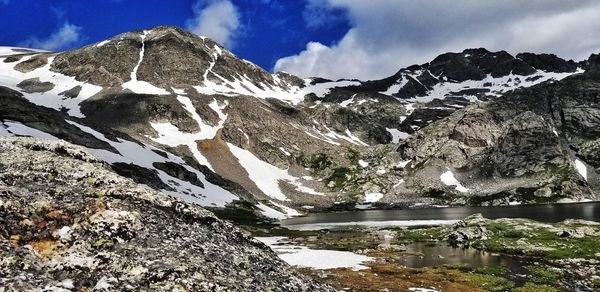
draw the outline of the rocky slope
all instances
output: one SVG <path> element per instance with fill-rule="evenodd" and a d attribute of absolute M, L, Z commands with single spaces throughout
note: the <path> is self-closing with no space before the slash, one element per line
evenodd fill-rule
<path fill-rule="evenodd" d="M 514 57 L 505 52 L 490 52 L 484 49 L 473 49 L 441 55 L 429 63 L 405 68 L 389 78 L 374 81 L 303 79 L 284 73 L 271 74 L 251 63 L 240 59 L 212 41 L 173 27 L 159 27 L 149 30 L 128 32 L 105 41 L 68 52 L 56 53 L 15 51 L 0 57 L 0 131 L 7 135 L 33 135 L 65 140 L 83 146 L 110 164 L 114 170 L 139 182 L 213 209 L 232 207 L 235 213 L 255 213 L 277 218 L 298 214 L 298 210 L 316 210 L 335 207 L 364 207 L 376 201 L 384 206 L 447 203 L 459 204 L 488 202 L 505 203 L 520 188 L 535 190 L 545 187 L 550 173 L 538 165 L 534 172 L 542 176 L 525 176 L 521 164 L 504 161 L 502 173 L 512 180 L 496 180 L 479 153 L 490 151 L 507 127 L 506 121 L 527 111 L 515 108 L 495 124 L 494 110 L 489 104 L 501 105 L 509 92 L 527 87 L 546 88 L 549 83 L 586 71 L 591 64 L 566 61 L 552 55 L 521 54 Z M 547 147 L 539 149 L 534 138 L 522 140 L 519 136 L 530 130 L 516 119 L 515 124 L 505 136 L 503 158 L 528 152 L 514 153 L 513 148 L 536 149 L 536 159 L 547 160 Z M 540 200 L 549 201 L 561 198 L 595 198 L 593 172 L 587 182 L 578 183 L 576 174 L 569 179 L 574 184 Z M 464 175 L 478 175 L 472 182 L 479 187 L 459 187 L 453 174 L 443 172 L 466 167 Z M 564 171 L 566 161 L 574 161 L 565 152 L 569 145 L 561 143 Z M 564 110 L 589 102 L 576 98 Z M 497 196 L 500 200 L 471 200 L 475 196 Z M 464 112 L 480 112 L 478 117 L 463 119 Z M 457 133 L 450 132 L 450 125 L 461 123 Z M 475 118 L 479 126 L 461 125 Z M 528 123 L 529 116 L 522 116 L 522 123 Z M 518 100 L 529 93 L 514 96 Z M 445 147 L 450 152 L 438 152 Z"/>
<path fill-rule="evenodd" d="M 267 247 L 230 224 L 217 219 L 213 214 L 193 204 L 189 204 L 137 184 L 112 172 L 103 161 L 81 148 L 62 141 L 46 141 L 29 138 L 0 138 L 0 291 L 42 290 L 47 291 L 137 291 L 142 290 L 165 291 L 182 290 L 207 291 L 329 291 L 328 287 L 316 284 L 284 263 Z"/>

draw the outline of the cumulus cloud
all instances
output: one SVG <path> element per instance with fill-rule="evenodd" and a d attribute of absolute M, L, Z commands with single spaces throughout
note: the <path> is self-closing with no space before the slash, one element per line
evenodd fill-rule
<path fill-rule="evenodd" d="M 225 46 L 231 48 L 234 44 L 236 33 L 240 25 L 240 17 L 237 7 L 228 0 L 216 0 L 212 1 L 197 1 L 193 8 L 194 12 L 194 18 L 187 21 L 187 29 L 198 35 L 208 37 Z"/>
<path fill-rule="evenodd" d="M 506 50 L 514 54 L 521 52 L 554 53 L 564 58 L 583 59 L 591 53 L 600 51 L 600 39 L 596 36 L 600 28 L 600 2 L 592 0 L 567 1 L 557 0 L 496 0 L 492 1 L 470 0 L 435 0 L 425 1 L 403 0 L 308 0 L 308 9 L 315 9 L 315 5 L 325 5 L 324 9 L 345 9 L 352 27 L 339 41 L 329 47 L 313 42 L 308 43 L 305 50 L 295 55 L 279 59 L 273 69 L 287 71 L 302 76 L 320 76 L 334 79 L 341 78 L 371 79 L 385 77 L 393 74 L 402 67 L 413 64 L 427 62 L 439 54 L 449 51 L 459 51 L 472 47 L 483 47 L 493 50 Z M 308 27 L 315 24 L 307 22 Z"/>
<path fill-rule="evenodd" d="M 19 44 L 19 46 L 54 51 L 70 48 L 81 43 L 83 37 L 81 33 L 82 29 L 81 27 L 66 22 L 49 36 L 46 38 L 41 38 L 34 36 L 27 39 Z"/>

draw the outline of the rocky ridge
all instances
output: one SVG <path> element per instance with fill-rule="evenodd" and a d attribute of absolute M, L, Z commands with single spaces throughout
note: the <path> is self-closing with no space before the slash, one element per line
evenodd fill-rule
<path fill-rule="evenodd" d="M 17 52 L 1 57 L 2 99 L 8 106 L 1 112 L 2 132 L 9 135 L 33 133 L 32 129 L 84 146 L 110 163 L 115 170 L 142 183 L 168 191 L 211 208 L 233 207 L 238 211 L 258 213 L 278 218 L 298 214 L 297 210 L 367 207 L 374 203 L 381 207 L 432 204 L 500 204 L 595 198 L 594 172 L 590 170 L 588 182 L 581 182 L 576 172 L 570 144 L 545 144 L 539 149 L 535 136 L 545 131 L 546 121 L 533 126 L 529 120 L 546 114 L 523 114 L 519 108 L 501 111 L 502 117 L 494 112 L 508 95 L 518 99 L 527 94 L 511 95 L 511 91 L 526 92 L 526 87 L 545 88 L 551 83 L 592 69 L 598 58 L 578 63 L 563 60 L 553 55 L 521 54 L 514 57 L 507 53 L 475 49 L 441 55 L 431 62 L 402 69 L 391 77 L 375 81 L 303 79 L 284 73 L 271 74 L 251 63 L 240 59 L 212 41 L 173 27 L 159 27 L 149 30 L 128 32 L 99 43 L 63 53 Z M 515 152 L 515 146 L 533 150 L 539 161 L 553 160 L 565 174 L 549 173 L 543 162 L 523 168 L 525 151 Z M 498 174 L 504 179 L 497 180 L 485 159 L 493 147 L 499 148 L 491 158 L 502 168 Z M 563 105 L 565 111 L 585 102 L 574 97 L 574 103 Z M 580 161 L 594 160 L 590 155 Z M 148 154 L 142 159 L 136 152 Z M 525 133 L 530 139 L 520 139 Z"/>
<path fill-rule="evenodd" d="M 194 204 L 189 204 L 135 183 L 112 172 L 103 161 L 81 148 L 62 141 L 46 141 L 29 138 L 4 138 L 0 139 L 0 291 L 40 290 L 51 291 L 91 290 L 96 291 L 136 291 L 143 290 L 164 291 L 183 290 L 208 291 L 329 291 L 328 287 L 317 284 L 285 264 L 267 247 L 231 224 L 218 219 L 211 213 Z"/>

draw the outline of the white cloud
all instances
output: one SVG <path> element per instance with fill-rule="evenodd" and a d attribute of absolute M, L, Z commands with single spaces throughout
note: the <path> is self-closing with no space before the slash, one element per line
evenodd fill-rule
<path fill-rule="evenodd" d="M 67 49 L 73 46 L 78 44 L 82 41 L 82 37 L 81 32 L 82 28 L 78 26 L 65 22 L 59 29 L 46 38 L 31 37 L 20 43 L 19 46 L 47 50 L 51 51 L 55 51 L 63 49 Z"/>
<path fill-rule="evenodd" d="M 234 44 L 236 33 L 240 25 L 238 9 L 228 0 L 217 0 L 206 3 L 205 1 L 197 1 L 193 8 L 195 15 L 193 19 L 188 20 L 187 25 L 188 30 L 198 35 L 208 37 L 221 44 L 229 48 L 231 48 Z"/>
<path fill-rule="evenodd" d="M 276 61 L 275 70 L 282 70 L 302 76 L 320 76 L 334 79 L 341 78 L 375 79 L 390 76 L 402 67 L 429 61 L 437 55 L 449 51 L 459 51 L 472 47 L 483 47 L 493 50 L 506 50 L 514 54 L 524 51 L 554 53 L 564 58 L 585 59 L 590 53 L 600 51 L 600 39 L 596 36 L 600 28 L 600 2 L 592 0 L 567 1 L 557 0 L 495 0 L 491 1 L 471 0 L 433 0 L 425 1 L 403 0 L 309 0 L 307 7 L 314 10 L 316 5 L 325 5 L 324 9 L 345 9 L 352 27 L 338 42 L 328 47 L 318 43 L 309 43 L 303 52 Z M 316 23 L 307 21 L 308 28 Z"/>

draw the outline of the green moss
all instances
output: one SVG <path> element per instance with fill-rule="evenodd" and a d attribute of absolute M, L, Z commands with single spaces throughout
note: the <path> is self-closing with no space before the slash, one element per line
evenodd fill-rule
<path fill-rule="evenodd" d="M 592 287 L 593 288 L 599 290 L 600 290 L 600 278 L 597 278 L 591 281 L 593 282 L 591 283 Z"/>
<path fill-rule="evenodd" d="M 334 164 L 331 159 L 327 154 L 323 153 L 318 153 L 307 156 L 303 153 L 298 156 L 296 160 L 298 164 L 302 165 L 304 167 L 312 169 L 314 171 L 319 172 L 324 170 Z"/>
<path fill-rule="evenodd" d="M 87 180 L 87 184 L 91 186 L 96 184 L 97 180 L 97 178 L 93 177 L 88 177 Z"/>
<path fill-rule="evenodd" d="M 514 287 L 514 283 L 504 278 L 491 275 L 472 273 L 474 274 L 468 274 L 464 276 L 466 280 L 473 283 L 477 285 L 486 291 L 505 291 L 509 289 Z"/>
<path fill-rule="evenodd" d="M 560 291 L 552 286 L 536 284 L 534 283 L 528 282 L 522 287 L 516 288 L 511 291 L 516 292 L 557 292 Z"/>
<path fill-rule="evenodd" d="M 446 232 L 446 228 L 440 227 L 433 227 L 431 228 L 407 229 L 401 229 L 397 230 L 397 241 L 404 243 L 417 242 L 424 242 L 437 241 L 442 239 Z"/>
<path fill-rule="evenodd" d="M 563 277 L 563 273 L 559 271 L 541 266 L 530 266 L 526 267 L 532 277 L 531 281 L 537 284 L 545 284 L 554 285 L 560 281 Z"/>
<path fill-rule="evenodd" d="M 333 169 L 332 173 L 327 177 L 326 181 L 329 183 L 329 182 L 333 182 L 335 184 L 330 188 L 334 189 L 338 189 L 342 188 L 348 179 L 348 177 L 352 174 L 352 170 L 346 167 L 340 167 Z"/>
<path fill-rule="evenodd" d="M 348 152 L 347 157 L 351 164 L 357 166 L 359 165 L 360 155 L 360 153 L 354 149 L 351 148 L 347 148 Z"/>
<path fill-rule="evenodd" d="M 502 266 L 491 266 L 489 267 L 478 267 L 474 269 L 475 273 L 488 275 L 499 276 L 506 274 L 507 270 L 508 269 Z"/>
<path fill-rule="evenodd" d="M 109 247 L 113 246 L 113 242 L 112 241 L 101 238 L 93 242 L 92 246 L 98 248 L 105 247 Z"/>
<path fill-rule="evenodd" d="M 598 236 L 588 236 L 581 238 L 561 238 L 555 232 L 548 229 L 539 227 L 528 230 L 515 230 L 512 226 L 505 223 L 493 222 L 485 225 L 485 227 L 494 233 L 486 240 L 472 242 L 472 246 L 481 247 L 489 251 L 494 252 L 506 253 L 548 258 L 549 259 L 582 258 L 590 259 L 595 258 L 598 251 L 597 243 L 600 239 Z M 527 244 L 516 243 L 523 238 L 525 239 Z"/>

